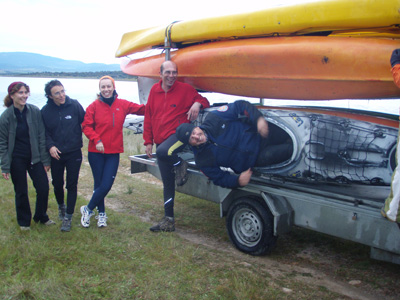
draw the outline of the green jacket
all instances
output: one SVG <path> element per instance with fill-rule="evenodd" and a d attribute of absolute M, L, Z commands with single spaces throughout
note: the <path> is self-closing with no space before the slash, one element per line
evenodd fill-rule
<path fill-rule="evenodd" d="M 29 129 L 30 142 L 32 155 L 31 159 L 31 163 L 34 164 L 42 162 L 44 166 L 50 166 L 50 156 L 46 148 L 45 128 L 39 108 L 34 105 L 26 103 L 27 111 L 26 116 Z M 2 170 L 2 173 L 10 173 L 10 169 L 16 136 L 17 120 L 14 111 L 14 106 L 12 105 L 4 111 L 0 117 L 0 166 Z"/>

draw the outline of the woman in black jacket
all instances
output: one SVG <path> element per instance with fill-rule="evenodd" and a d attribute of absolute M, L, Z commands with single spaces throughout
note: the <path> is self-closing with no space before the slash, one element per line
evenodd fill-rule
<path fill-rule="evenodd" d="M 76 100 L 69 98 L 65 93 L 64 87 L 60 81 L 56 80 L 52 80 L 45 85 L 45 94 L 48 99 L 47 103 L 41 110 L 44 123 L 46 130 L 46 147 L 51 156 L 51 168 L 52 182 L 56 199 L 59 209 L 59 218 L 62 220 L 61 231 L 70 231 L 72 216 L 74 212 L 77 198 L 77 189 L 79 173 L 82 161 L 82 133 L 81 124 L 84 118 L 85 112 L 80 103 Z M 64 202 L 64 171 L 66 171 L 67 206 Z"/>

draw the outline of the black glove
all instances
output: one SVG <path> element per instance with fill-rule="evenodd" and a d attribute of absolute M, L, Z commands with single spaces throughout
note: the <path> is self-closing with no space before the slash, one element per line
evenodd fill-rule
<path fill-rule="evenodd" d="M 395 49 L 392 53 L 390 61 L 392 67 L 396 66 L 395 65 L 400 63 L 400 49 Z"/>

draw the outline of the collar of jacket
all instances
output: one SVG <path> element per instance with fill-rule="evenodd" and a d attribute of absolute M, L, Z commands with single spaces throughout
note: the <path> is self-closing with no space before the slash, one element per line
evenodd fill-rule
<path fill-rule="evenodd" d="M 47 104 L 57 107 L 61 107 L 69 105 L 71 101 L 70 102 L 70 97 L 66 95 L 65 103 L 59 106 L 58 106 L 55 104 L 53 99 L 49 99 L 47 100 Z"/>
<path fill-rule="evenodd" d="M 156 85 L 156 87 L 155 92 L 160 93 L 165 93 L 164 89 L 162 87 L 162 80 L 160 80 Z M 167 92 L 168 93 L 172 91 L 176 88 L 177 85 L 179 85 L 179 82 L 176 80 L 172 86 Z"/>

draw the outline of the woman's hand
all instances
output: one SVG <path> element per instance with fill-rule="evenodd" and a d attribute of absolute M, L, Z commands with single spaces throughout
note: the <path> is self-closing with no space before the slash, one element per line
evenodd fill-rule
<path fill-rule="evenodd" d="M 54 146 L 50 148 L 49 152 L 52 157 L 57 160 L 61 159 L 60 158 L 59 154 L 61 154 L 61 150 L 60 152 L 59 149 L 56 147 Z"/>
<path fill-rule="evenodd" d="M 96 144 L 96 149 L 100 152 L 104 153 L 104 146 L 102 142 L 101 141 Z"/>

